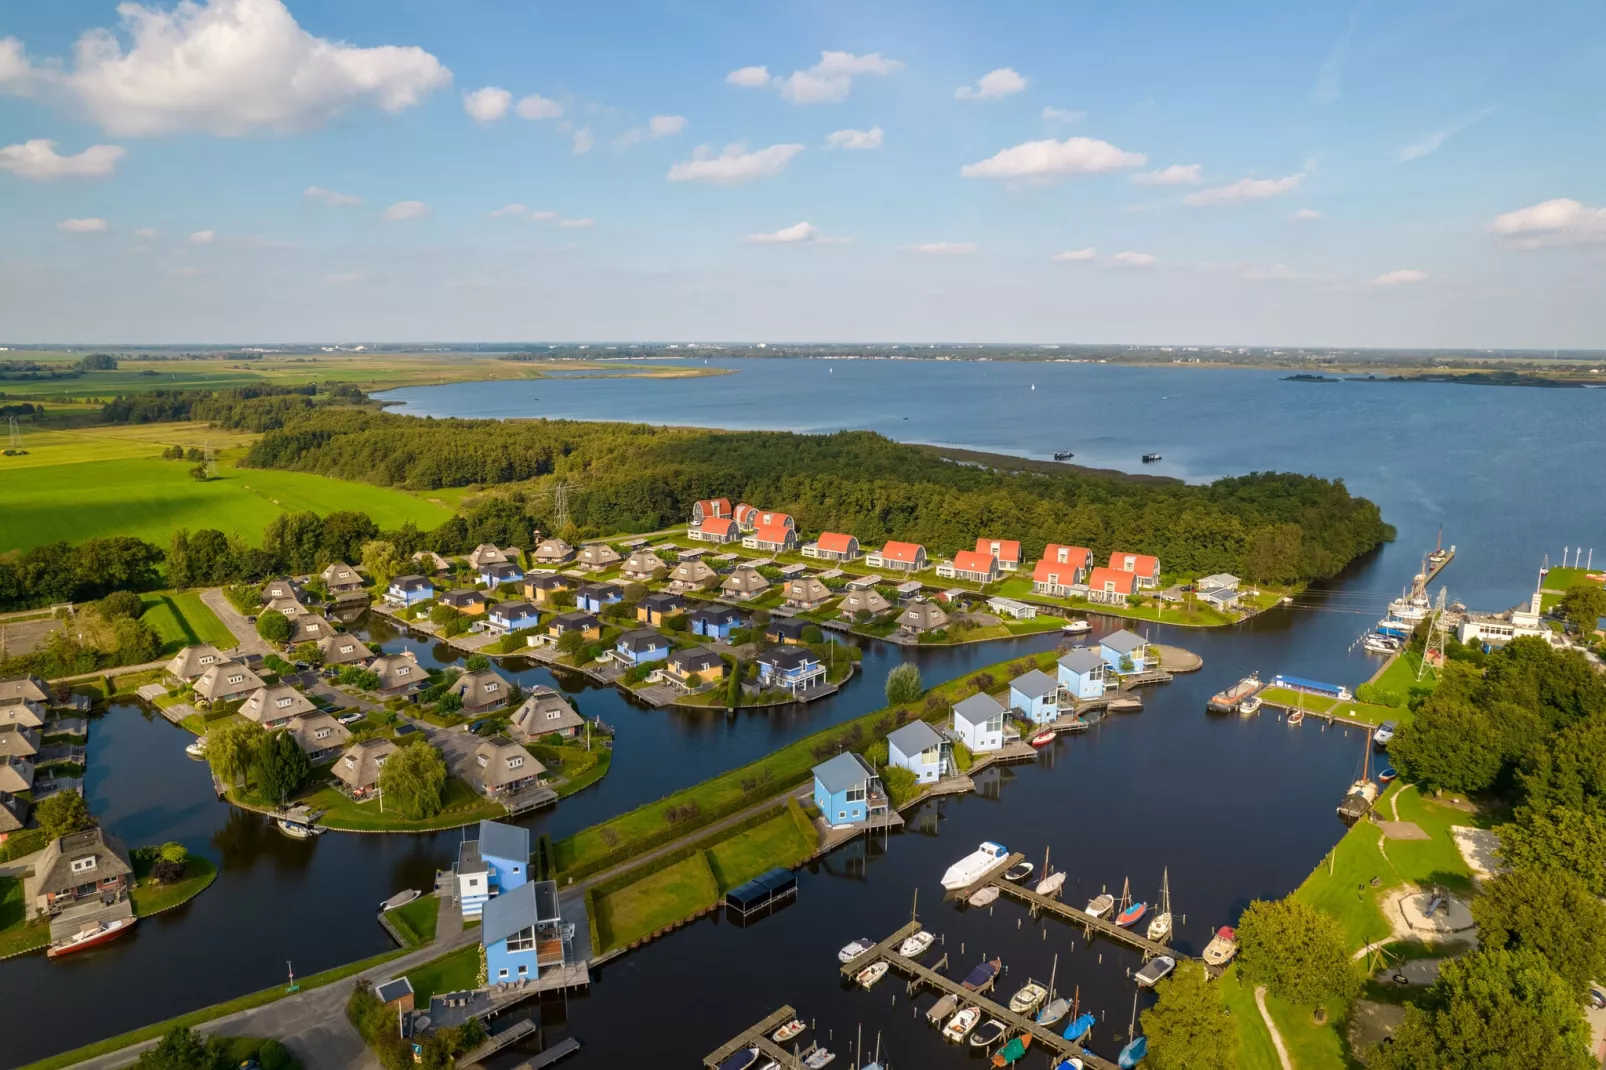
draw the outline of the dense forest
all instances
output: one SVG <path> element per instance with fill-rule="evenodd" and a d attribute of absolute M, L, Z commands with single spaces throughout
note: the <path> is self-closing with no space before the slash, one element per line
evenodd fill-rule
<path fill-rule="evenodd" d="M 1393 536 L 1373 503 L 1350 495 L 1341 482 L 1299 475 L 1255 473 L 1202 486 L 1121 479 L 1068 468 L 1064 473 L 1006 473 L 945 460 L 924 447 L 899 444 L 867 431 L 823 435 L 715 431 L 549 420 L 513 421 L 421 419 L 348 408 L 310 408 L 265 435 L 248 453 L 244 466 L 289 469 L 415 489 L 528 482 L 537 490 L 560 479 L 569 486 L 569 511 L 579 535 L 648 530 L 683 521 L 698 498 L 723 496 L 793 513 L 802 531 L 847 530 L 871 546 L 890 538 L 917 541 L 942 554 L 973 545 L 977 536 L 1020 539 L 1029 560 L 1049 541 L 1089 546 L 1100 556 L 1116 548 L 1158 554 L 1167 570 L 1185 573 L 1228 571 L 1267 583 L 1331 577 L 1358 556 Z M 531 496 L 536 520 L 551 495 Z"/>

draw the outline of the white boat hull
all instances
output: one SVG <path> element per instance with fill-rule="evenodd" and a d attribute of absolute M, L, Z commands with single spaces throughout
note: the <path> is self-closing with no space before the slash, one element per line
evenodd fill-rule
<path fill-rule="evenodd" d="M 1009 852 L 999 845 L 985 842 L 981 848 L 959 860 L 946 871 L 942 879 L 942 886 L 949 891 L 955 891 L 971 886 L 993 870 L 1007 862 Z"/>

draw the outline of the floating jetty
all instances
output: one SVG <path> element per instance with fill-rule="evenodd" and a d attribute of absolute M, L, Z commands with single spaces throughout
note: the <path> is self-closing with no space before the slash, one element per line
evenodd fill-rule
<path fill-rule="evenodd" d="M 1212 696 L 1206 705 L 1210 711 L 1228 713 L 1237 711 L 1239 703 L 1261 690 L 1264 685 L 1256 674 L 1251 674 L 1230 687 Z"/>
<path fill-rule="evenodd" d="M 803 1057 L 813 1050 L 814 1044 L 796 1054 L 787 1051 L 771 1039 L 771 1034 L 780 1027 L 798 1016 L 790 1005 L 785 1005 L 739 1034 L 704 1058 L 703 1065 L 709 1070 L 713 1070 L 738 1051 L 748 1048 L 757 1048 L 762 1056 L 772 1060 L 785 1070 L 804 1070 Z"/>

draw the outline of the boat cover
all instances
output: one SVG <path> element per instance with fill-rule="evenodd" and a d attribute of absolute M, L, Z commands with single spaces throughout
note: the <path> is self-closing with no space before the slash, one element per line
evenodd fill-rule
<path fill-rule="evenodd" d="M 1027 1042 L 1032 1038 L 1028 1035 L 1024 1037 L 1018 1036 L 1009 1041 L 997 1054 L 994 1059 L 994 1064 L 1002 1066 L 1014 1063 L 1025 1055 L 1027 1048 Z"/>

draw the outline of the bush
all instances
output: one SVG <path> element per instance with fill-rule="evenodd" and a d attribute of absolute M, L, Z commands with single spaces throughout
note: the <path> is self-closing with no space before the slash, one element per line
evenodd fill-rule
<path fill-rule="evenodd" d="M 151 869 L 150 874 L 159 884 L 166 885 L 174 884 L 184 879 L 186 870 L 185 863 L 171 861 L 163 857 L 155 862 Z"/>
<path fill-rule="evenodd" d="M 462 711 L 463 701 L 460 694 L 449 692 L 440 697 L 437 706 L 437 713 L 444 717 L 453 717 Z"/>
<path fill-rule="evenodd" d="M 893 807 L 897 808 L 905 804 L 919 792 L 919 786 L 914 771 L 901 767 L 887 767 L 882 773 L 881 779 Z M 880 746 L 885 747 L 884 743 Z"/>
<path fill-rule="evenodd" d="M 481 654 L 473 654 L 468 657 L 465 662 L 465 666 L 466 670 L 472 672 L 481 671 L 490 668 L 491 663 L 488 656 Z"/>
<path fill-rule="evenodd" d="M 187 848 L 176 842 L 170 841 L 163 844 L 159 849 L 159 855 L 161 859 L 182 864 L 186 862 L 188 857 Z"/>
<path fill-rule="evenodd" d="M 917 701 L 924 689 L 921 675 L 917 666 L 912 662 L 902 662 L 888 673 L 885 686 L 885 695 L 889 705 L 899 705 Z"/>
<path fill-rule="evenodd" d="M 96 610 L 104 620 L 111 622 L 122 619 L 137 619 L 143 614 L 145 606 L 139 595 L 131 591 L 119 590 L 109 594 L 95 604 Z"/>
<path fill-rule="evenodd" d="M 263 1070 L 298 1070 L 300 1064 L 293 1054 L 277 1039 L 269 1038 L 262 1043 L 257 1056 Z"/>
<path fill-rule="evenodd" d="M 269 609 L 263 612 L 257 619 L 256 628 L 260 637 L 269 642 L 281 646 L 291 638 L 292 627 L 287 617 L 278 611 Z"/>
<path fill-rule="evenodd" d="M 1394 690 L 1382 688 L 1372 683 L 1364 683 L 1357 686 L 1355 690 L 1355 698 L 1361 702 L 1393 707 L 1402 707 L 1406 705 L 1406 698 Z"/>

